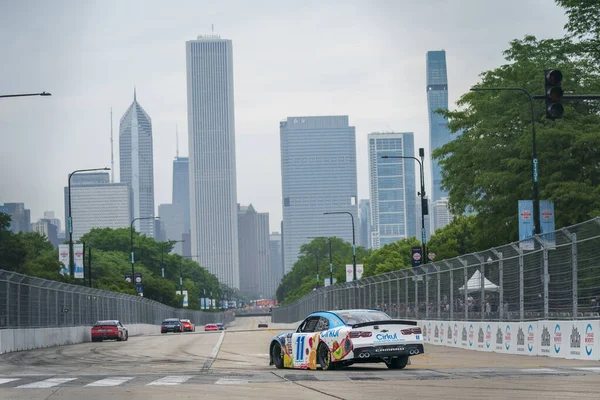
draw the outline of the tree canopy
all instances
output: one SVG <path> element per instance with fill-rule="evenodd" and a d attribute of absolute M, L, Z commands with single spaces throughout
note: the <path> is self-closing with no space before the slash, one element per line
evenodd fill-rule
<path fill-rule="evenodd" d="M 532 132 L 529 100 L 524 93 L 509 91 L 483 91 L 465 93 L 457 103 L 459 110 L 443 112 L 449 118 L 449 129 L 457 135 L 454 140 L 434 152 L 442 168 L 443 185 L 449 192 L 450 207 L 454 213 L 461 214 L 464 209 L 472 209 L 476 214 L 474 222 L 476 231 L 485 233 L 486 248 L 516 240 L 518 230 L 517 205 L 519 199 L 532 199 Z M 539 163 L 539 198 L 554 200 L 557 227 L 577 223 L 597 215 L 600 210 L 600 167 L 598 163 L 600 147 L 600 101 L 562 101 L 565 109 L 563 118 L 554 121 L 546 119 L 543 101 L 534 100 L 534 116 L 536 132 L 537 156 Z M 563 88 L 566 94 L 600 93 L 600 66 L 591 62 L 592 44 L 598 42 L 598 17 L 580 1 L 558 1 L 566 8 L 570 19 L 566 27 L 582 39 L 577 42 L 573 36 L 557 39 L 538 40 L 533 35 L 513 40 L 505 53 L 507 64 L 481 74 L 477 87 L 486 88 L 513 87 L 523 88 L 534 94 L 544 93 L 544 69 L 559 69 L 563 74 Z M 594 9 L 599 12 L 599 3 L 595 2 Z M 586 22 L 577 20 L 586 17 Z M 585 33 L 584 29 L 594 29 Z"/>
<path fill-rule="evenodd" d="M 206 270 L 193 260 L 171 253 L 174 242 L 158 242 L 134 231 L 135 272 L 141 272 L 143 276 L 143 289 L 145 297 L 175 307 L 182 307 L 183 296 L 175 294 L 180 288 L 179 282 L 180 272 L 183 277 L 183 289 L 188 291 L 189 309 L 200 309 L 200 297 L 219 299 L 229 297 L 238 298 L 242 296 L 239 292 L 219 283 L 217 277 Z M 73 279 L 68 275 L 62 276 L 60 272 L 62 266 L 58 260 L 58 252 L 45 236 L 35 233 L 24 233 L 14 234 L 9 230 L 11 217 L 0 212 L 0 265 L 3 269 L 27 275 L 79 285 L 88 285 L 89 258 L 85 256 L 85 279 Z M 125 281 L 125 273 L 131 273 L 130 252 L 130 228 L 116 229 L 105 228 L 92 230 L 83 236 L 79 242 L 85 243 L 86 252 L 92 251 L 92 283 L 94 288 L 121 292 L 135 295 L 136 292 L 132 284 Z M 161 260 L 164 260 L 165 278 L 162 277 Z"/>

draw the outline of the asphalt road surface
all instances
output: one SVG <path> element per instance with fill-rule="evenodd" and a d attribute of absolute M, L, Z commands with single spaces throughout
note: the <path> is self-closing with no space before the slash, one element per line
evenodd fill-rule
<path fill-rule="evenodd" d="M 296 327 L 269 323 L 269 329 L 257 328 L 258 322 L 268 321 L 265 317 L 237 318 L 236 324 L 221 332 L 201 332 L 134 337 L 125 342 L 86 343 L 0 355 L 0 399 L 190 399 L 194 398 L 225 399 L 392 399 L 416 397 L 420 399 L 600 399 L 600 362 L 591 362 L 495 354 L 429 345 L 425 348 L 426 354 L 411 358 L 411 364 L 405 370 L 393 371 L 380 364 L 354 366 L 338 371 L 279 370 L 269 365 L 268 344 L 273 335 Z"/>

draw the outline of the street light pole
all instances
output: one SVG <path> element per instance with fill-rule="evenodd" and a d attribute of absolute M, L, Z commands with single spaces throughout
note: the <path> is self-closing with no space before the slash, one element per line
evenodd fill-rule
<path fill-rule="evenodd" d="M 419 165 L 420 169 L 420 182 L 421 190 L 420 188 L 421 206 L 421 215 L 422 229 L 421 233 L 422 249 L 422 263 L 427 264 L 426 232 L 425 227 L 425 218 L 427 207 L 427 203 L 425 197 L 425 188 L 424 173 L 423 164 L 424 152 L 424 148 L 419 148 L 419 153 L 421 160 L 415 157 L 409 156 L 383 156 L 380 158 L 387 159 L 399 158 L 402 159 L 413 159 L 417 161 Z"/>
<path fill-rule="evenodd" d="M 164 243 L 166 242 L 162 242 L 161 249 L 161 275 L 163 279 L 165 277 L 164 270 Z M 170 239 L 169 243 L 182 243 L 186 241 L 184 240 L 179 240 L 171 241 Z"/>
<path fill-rule="evenodd" d="M 339 211 L 341 212 L 326 212 L 322 214 L 326 215 L 341 214 L 346 214 L 350 215 L 352 222 L 352 237 L 353 243 L 352 241 L 353 247 L 353 281 L 357 281 L 356 266 L 356 254 L 355 235 L 355 231 L 354 218 L 352 213 L 348 212 L 343 212 Z"/>
<path fill-rule="evenodd" d="M 104 170 L 107 171 L 111 168 L 103 167 L 105 168 L 84 169 L 76 170 L 70 173 L 68 177 L 68 217 L 67 222 L 69 234 L 69 272 L 72 278 L 74 275 L 74 264 L 73 243 L 72 232 L 73 234 L 72 215 L 71 187 L 71 177 L 75 174 L 81 172 L 87 172 L 100 171 Z"/>
<path fill-rule="evenodd" d="M 160 217 L 153 216 L 151 217 L 141 217 L 135 218 L 131 221 L 130 230 L 130 243 L 131 265 L 131 276 L 132 282 L 135 286 L 134 262 L 134 255 L 133 238 L 133 234 L 134 230 L 133 226 L 134 222 L 138 220 L 153 219 L 160 219 Z"/>
<path fill-rule="evenodd" d="M 539 198 L 538 175 L 539 166 L 537 157 L 536 140 L 535 119 L 533 97 L 526 89 L 510 87 L 490 88 L 472 87 L 470 91 L 519 91 L 525 93 L 528 97 L 530 101 L 532 136 L 532 178 L 533 200 L 533 210 L 534 230 L 534 234 L 540 234 Z"/>
<path fill-rule="evenodd" d="M 331 237 L 308 237 L 308 239 L 315 239 L 319 238 L 326 239 L 328 240 L 329 248 L 329 259 L 330 261 L 329 266 L 330 284 L 332 287 L 333 283 L 333 273 L 332 248 L 332 242 Z M 318 262 L 317 264 L 317 284 L 318 282 Z"/>
<path fill-rule="evenodd" d="M 0 98 L 8 98 L 17 97 L 36 96 L 51 96 L 51 93 L 43 92 L 39 93 L 37 93 L 21 94 L 1 95 L 0 94 Z"/>

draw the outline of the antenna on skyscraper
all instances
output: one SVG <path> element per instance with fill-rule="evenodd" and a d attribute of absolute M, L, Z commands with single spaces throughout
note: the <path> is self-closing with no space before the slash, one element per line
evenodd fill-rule
<path fill-rule="evenodd" d="M 114 167 L 114 154 L 113 147 L 114 149 L 113 142 L 113 123 L 112 112 L 112 108 L 111 106 L 110 113 L 110 117 L 111 135 L 110 139 L 111 145 L 111 183 L 114 183 L 114 176 L 115 172 Z"/>
<path fill-rule="evenodd" d="M 176 123 L 176 157 L 179 158 L 179 154 L 178 139 L 178 127 Z"/>

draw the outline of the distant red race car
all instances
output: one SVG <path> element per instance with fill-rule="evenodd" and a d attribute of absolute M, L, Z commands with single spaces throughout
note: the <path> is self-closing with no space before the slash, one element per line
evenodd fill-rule
<path fill-rule="evenodd" d="M 268 324 L 264 322 L 262 322 L 258 324 L 258 328 L 268 328 Z"/>
<path fill-rule="evenodd" d="M 97 321 L 94 325 L 91 330 L 91 338 L 92 342 L 101 341 L 109 339 L 121 341 L 125 341 L 128 340 L 128 330 L 117 320 L 104 320 L 102 321 Z"/>
<path fill-rule="evenodd" d="M 206 324 L 204 328 L 205 331 L 218 331 L 219 329 L 217 325 L 215 324 Z"/>
<path fill-rule="evenodd" d="M 186 332 L 194 332 L 195 330 L 195 325 L 188 319 L 180 319 L 180 320 L 183 325 L 185 333 Z"/>

